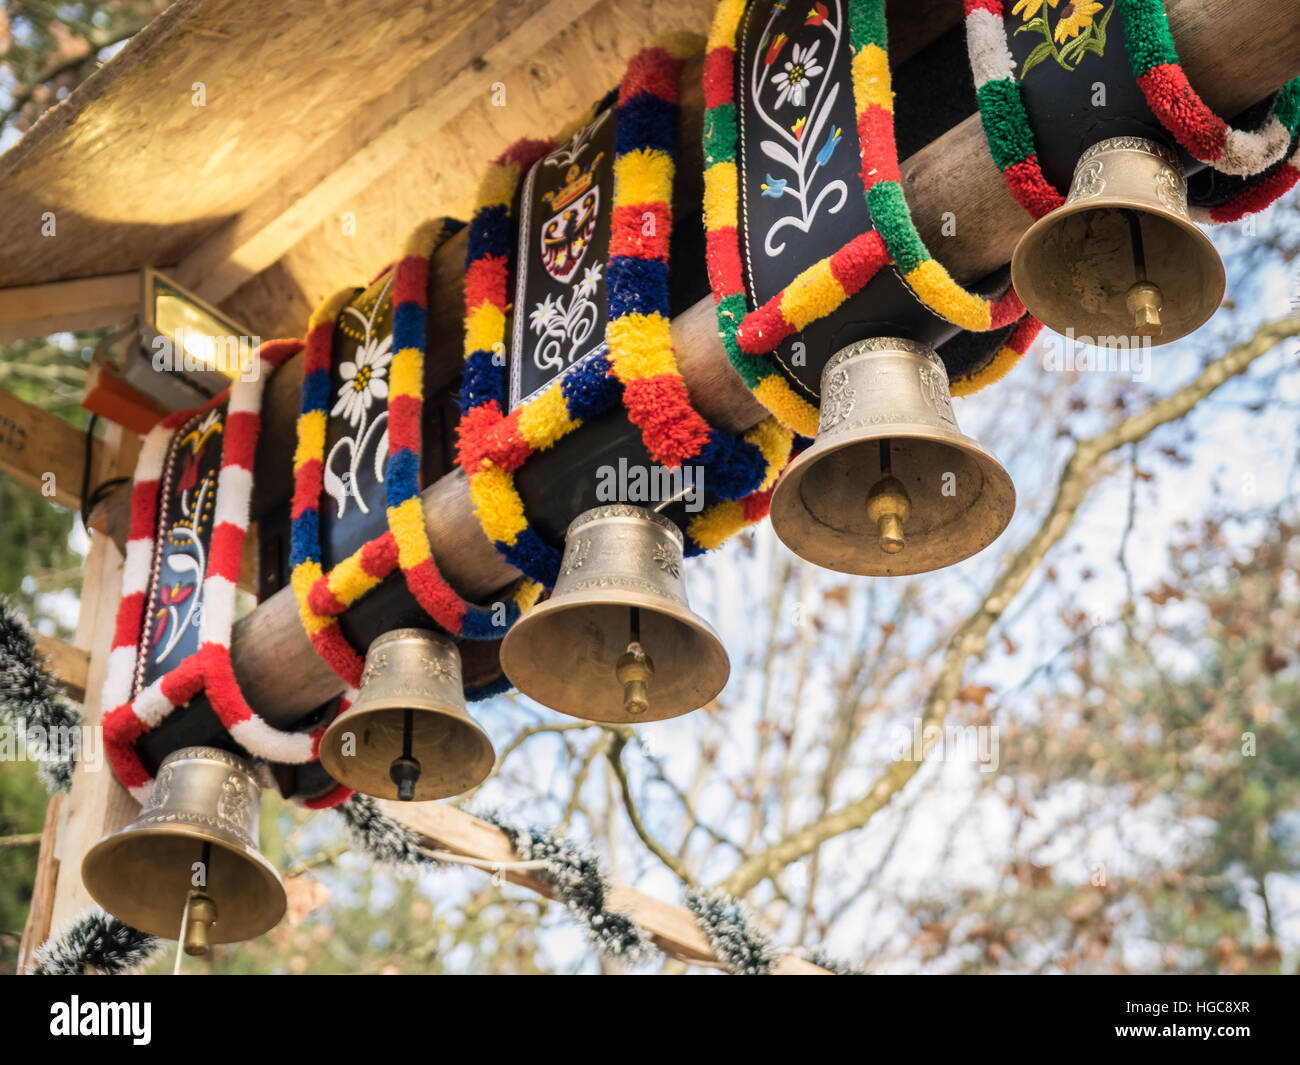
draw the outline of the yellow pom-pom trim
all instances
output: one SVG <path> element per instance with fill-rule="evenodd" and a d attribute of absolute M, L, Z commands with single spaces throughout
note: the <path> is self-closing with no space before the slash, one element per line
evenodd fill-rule
<path fill-rule="evenodd" d="M 520 433 L 534 450 L 545 450 L 579 426 L 580 422 L 570 417 L 566 401 L 560 385 L 555 383 L 521 409 L 518 424 Z"/>
<path fill-rule="evenodd" d="M 704 181 L 703 208 L 706 228 L 711 231 L 724 228 L 737 228 L 737 208 L 738 197 L 737 170 L 734 162 L 718 162 L 705 169 Z"/>
<path fill-rule="evenodd" d="M 484 531 L 489 539 L 513 545 L 519 535 L 528 527 L 522 501 L 513 486 L 513 479 L 507 471 L 489 463 L 470 480 L 470 495 Z"/>
<path fill-rule="evenodd" d="M 292 464 L 296 469 L 312 459 L 319 458 L 324 454 L 327 418 L 324 411 L 309 411 L 299 415 L 297 423 L 297 444 Z"/>
<path fill-rule="evenodd" d="M 417 348 L 404 348 L 397 352 L 390 367 L 389 388 L 390 395 L 389 402 L 400 397 L 418 397 L 422 395 L 423 370 L 423 353 Z"/>
<path fill-rule="evenodd" d="M 824 258 L 799 274 L 784 290 L 780 303 L 782 315 L 797 331 L 803 330 L 807 325 L 828 315 L 847 299 L 847 293 L 832 273 L 829 258 Z"/>
<path fill-rule="evenodd" d="M 886 52 L 877 45 L 869 44 L 855 53 L 852 63 L 852 75 L 859 114 L 870 104 L 875 104 L 892 114 L 894 93 L 891 88 L 889 61 Z"/>
<path fill-rule="evenodd" d="M 610 348 L 612 369 L 619 380 L 624 383 L 678 372 L 672 343 L 670 322 L 659 312 L 649 314 L 631 313 L 610 321 L 607 326 L 606 337 Z"/>
<path fill-rule="evenodd" d="M 960 287 L 937 260 L 931 259 L 922 263 L 905 275 L 905 280 L 923 302 L 942 317 L 965 329 L 980 332 L 989 331 L 992 323 L 991 304 L 983 298 Z"/>
<path fill-rule="evenodd" d="M 619 202 L 632 204 L 655 202 L 670 203 L 671 199 L 674 167 L 672 158 L 666 153 L 655 149 L 638 149 L 619 156 L 614 165 L 614 180 Z"/>
<path fill-rule="evenodd" d="M 794 392 L 788 383 L 776 374 L 772 374 L 762 380 L 754 389 L 754 394 L 763 405 L 783 423 L 802 436 L 812 437 L 816 435 L 819 419 L 818 409 Z"/>

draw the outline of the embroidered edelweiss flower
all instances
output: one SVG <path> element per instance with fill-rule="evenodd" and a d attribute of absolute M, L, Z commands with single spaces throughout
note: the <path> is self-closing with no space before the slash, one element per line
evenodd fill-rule
<path fill-rule="evenodd" d="M 1104 5 L 1093 0 L 1080 0 L 1080 2 L 1068 3 L 1061 9 L 1054 36 L 1058 44 L 1077 35 L 1092 24 L 1094 15 L 1102 9 Z"/>
<path fill-rule="evenodd" d="M 1038 12 L 1043 4 L 1044 0 L 1019 0 L 1012 9 L 1012 15 L 1023 13 L 1023 18 L 1026 22 L 1032 19 Z M 1057 6 L 1060 0 L 1047 0 L 1047 3 L 1053 8 Z"/>
<path fill-rule="evenodd" d="M 785 63 L 784 70 L 773 75 L 771 81 L 780 91 L 774 107 L 779 108 L 789 99 L 797 108 L 805 105 L 806 94 L 812 79 L 821 74 L 824 68 L 816 63 L 815 57 L 820 41 L 816 41 L 811 45 L 803 49 L 798 45 L 793 45 L 792 59 Z"/>
<path fill-rule="evenodd" d="M 601 278 L 602 265 L 598 263 L 584 268 L 584 274 L 577 290 L 580 297 L 589 297 L 593 295 Z"/>
<path fill-rule="evenodd" d="M 392 333 L 380 339 L 373 337 L 358 347 L 355 360 L 342 363 L 338 371 L 343 382 L 340 386 L 338 400 L 331 412 L 331 417 L 343 416 L 355 428 L 376 399 L 386 399 L 388 395 L 387 369 L 392 359 Z"/>
<path fill-rule="evenodd" d="M 545 331 L 552 314 L 556 312 L 556 304 L 551 294 L 546 294 L 543 300 L 537 304 L 529 314 L 530 326 L 539 334 Z"/>

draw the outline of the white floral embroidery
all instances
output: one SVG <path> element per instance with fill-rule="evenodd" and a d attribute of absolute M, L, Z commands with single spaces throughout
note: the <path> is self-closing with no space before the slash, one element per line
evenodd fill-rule
<path fill-rule="evenodd" d="M 534 364 L 540 369 L 563 369 L 575 360 L 581 347 L 595 327 L 599 316 L 597 304 L 593 299 L 602 278 L 603 264 L 597 263 L 584 268 L 583 278 L 571 292 L 567 308 L 563 296 L 556 298 L 548 294 L 534 306 L 529 315 L 530 327 L 540 337 L 533 353 Z M 567 342 L 568 347 L 567 356 L 563 353 Z"/>
<path fill-rule="evenodd" d="M 792 59 L 784 63 L 784 70 L 773 75 L 772 82 L 780 91 L 774 107 L 779 109 L 788 99 L 796 108 L 802 108 L 805 104 L 806 94 L 814 78 L 823 73 L 824 68 L 816 63 L 815 57 L 820 41 L 814 41 L 811 45 L 801 49 L 797 44 L 792 47 Z"/>
<path fill-rule="evenodd" d="M 350 497 L 363 514 L 371 511 L 360 491 L 358 478 L 364 455 L 373 447 L 372 467 L 375 481 L 384 482 L 388 448 L 387 405 L 371 422 L 369 413 L 376 401 L 386 401 L 389 391 L 387 376 L 393 357 L 391 331 L 384 337 L 376 336 L 375 327 L 381 309 L 386 303 L 392 276 L 379 294 L 368 317 L 350 305 L 343 311 L 359 320 L 363 328 L 363 335 L 353 360 L 342 363 L 339 368 L 340 383 L 337 402 L 331 411 L 331 417 L 344 417 L 351 428 L 353 434 L 340 437 L 331 449 L 324 464 L 323 488 L 336 501 L 338 518 L 343 517 Z M 343 454 L 348 465 L 341 475 L 335 470 L 335 459 Z"/>
<path fill-rule="evenodd" d="M 331 413 L 332 417 L 344 416 L 355 429 L 376 399 L 386 399 L 388 395 L 387 371 L 392 359 L 392 334 L 381 339 L 368 335 L 357 351 L 355 361 L 342 362 L 339 372 L 343 382 L 339 390 L 339 398 Z"/>

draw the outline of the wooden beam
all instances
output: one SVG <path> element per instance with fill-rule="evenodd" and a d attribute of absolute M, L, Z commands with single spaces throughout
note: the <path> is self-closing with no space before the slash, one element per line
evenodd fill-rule
<path fill-rule="evenodd" d="M 497 826 L 444 803 L 405 803 L 379 801 L 384 813 L 418 832 L 431 847 L 488 862 L 504 864 L 521 861 L 507 834 Z M 686 908 L 665 902 L 626 885 L 616 883 L 611 886 L 608 908 L 626 914 L 650 935 L 655 944 L 666 953 L 687 961 L 718 965 L 720 961 L 692 913 Z M 510 881 L 551 899 L 559 898 L 554 886 L 540 871 L 502 868 L 502 875 Z M 788 953 L 778 963 L 773 972 L 783 975 L 829 975 L 829 971 Z"/>
<path fill-rule="evenodd" d="M 138 312 L 140 300 L 140 274 L 133 271 L 95 277 L 0 289 L 0 344 L 22 339 L 47 336 L 56 332 L 81 330 L 118 324 Z"/>
<path fill-rule="evenodd" d="M 49 671 L 72 700 L 80 702 L 84 699 L 89 668 L 89 653 L 85 650 L 61 640 L 38 633 L 33 633 L 37 652 L 44 656 Z"/>
<path fill-rule="evenodd" d="M 8 391 L 0 390 L 0 470 L 28 488 L 38 492 L 55 502 L 73 509 L 79 509 L 85 466 L 85 433 L 66 421 L 20 399 Z M 92 442 L 90 482 L 94 487 L 108 477 L 103 445 L 97 440 Z"/>

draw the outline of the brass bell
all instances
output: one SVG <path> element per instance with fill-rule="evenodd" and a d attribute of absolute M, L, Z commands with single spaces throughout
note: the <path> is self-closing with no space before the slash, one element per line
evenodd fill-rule
<path fill-rule="evenodd" d="M 337 781 L 365 794 L 388 799 L 423 801 L 457 795 L 484 781 L 496 761 L 489 735 L 472 719 L 466 707 L 459 652 L 451 639 L 431 630 L 404 628 L 384 633 L 370 644 L 357 700 L 328 726 L 319 747 L 322 765 Z"/>
<path fill-rule="evenodd" d="M 946 370 L 938 355 L 926 345 L 899 338 L 876 338 L 853 343 L 831 358 L 822 373 L 819 427 L 814 444 L 793 461 L 778 483 L 771 501 L 771 523 L 778 537 L 801 558 L 828 569 L 851 574 L 886 576 L 920 573 L 948 566 L 977 553 L 998 537 L 1014 513 L 1015 490 L 1006 469 L 974 439 L 961 433 L 953 416 Z"/>
<path fill-rule="evenodd" d="M 1105 346 L 1122 338 L 1147 337 L 1152 345 L 1168 343 L 1194 331 L 1212 316 L 1225 294 L 1225 272 L 1213 243 L 1188 216 L 1186 175 L 1177 154 L 1158 142 L 1127 136 L 1103 140 L 1085 151 L 1078 161 L 1066 203 L 1035 222 L 1019 241 L 1012 258 L 1012 283 L 1028 310 L 1052 330 L 1064 334 L 1071 328 L 1083 343 Z"/>
<path fill-rule="evenodd" d="M 569 524 L 561 570 L 550 598 L 522 617 L 507 634 L 501 646 L 501 667 L 519 690 L 544 705 L 579 718 L 609 723 L 634 723 L 672 718 L 706 705 L 724 688 L 730 669 L 727 654 L 714 630 L 689 608 L 682 577 L 683 537 L 676 524 L 651 510 L 627 505 L 606 505 L 586 511 Z"/>
<path fill-rule="evenodd" d="M 88 892 L 104 909 L 132 927 L 162 938 L 179 939 L 184 928 L 184 948 L 191 955 L 204 955 L 211 943 L 241 942 L 264 934 L 278 923 L 286 910 L 286 892 L 279 873 L 257 848 L 261 788 L 248 761 L 225 751 L 208 747 L 188 747 L 170 753 L 159 768 L 148 802 L 129 826 L 100 840 L 84 857 L 81 872 Z"/>

